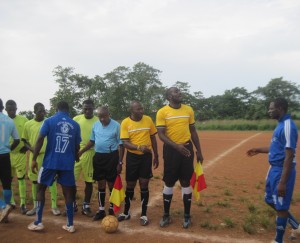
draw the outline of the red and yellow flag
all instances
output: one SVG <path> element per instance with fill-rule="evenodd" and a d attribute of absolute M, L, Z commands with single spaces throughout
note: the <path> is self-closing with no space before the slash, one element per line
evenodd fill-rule
<path fill-rule="evenodd" d="M 111 193 L 111 195 L 109 201 L 114 204 L 114 208 L 113 209 L 115 213 L 119 211 L 120 210 L 120 206 L 122 202 L 125 198 L 125 193 L 123 188 L 122 181 L 120 175 L 117 175 L 116 180 L 115 180 L 113 189 Z"/>
<path fill-rule="evenodd" d="M 195 167 L 194 172 L 191 178 L 190 183 L 190 184 L 193 189 L 194 196 L 197 202 L 200 198 L 200 191 L 204 190 L 207 187 L 206 184 L 202 167 L 201 163 L 197 162 Z"/>

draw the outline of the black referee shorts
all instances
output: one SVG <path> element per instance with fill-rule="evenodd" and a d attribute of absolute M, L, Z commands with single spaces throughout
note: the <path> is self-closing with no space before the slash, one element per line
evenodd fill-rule
<path fill-rule="evenodd" d="M 98 181 L 102 180 L 106 180 L 109 182 L 114 182 L 116 178 L 117 174 L 117 166 L 119 162 L 119 154 L 117 149 L 116 151 L 109 153 L 98 153 L 96 152 L 93 158 L 93 180 Z"/>
<path fill-rule="evenodd" d="M 152 153 L 139 154 L 135 154 L 128 151 L 127 150 L 126 161 L 126 181 L 135 181 L 141 178 L 145 179 L 149 179 L 153 177 L 152 170 Z"/>
<path fill-rule="evenodd" d="M 181 180 L 190 181 L 192 175 L 194 171 L 193 160 L 194 162 L 194 156 L 193 145 L 191 141 L 188 141 L 186 147 L 186 148 L 190 150 L 191 154 L 191 156 L 190 157 L 186 157 L 172 147 L 168 145 L 164 144 L 163 147 L 164 170 L 164 173 L 163 180 L 166 184 L 170 186 L 174 186 L 177 180 Z"/>
<path fill-rule="evenodd" d="M 0 178 L 2 185 L 3 189 L 6 190 L 10 190 L 11 188 L 11 183 L 12 179 L 11 174 L 11 167 L 10 154 L 8 153 L 4 154 L 0 154 Z"/>

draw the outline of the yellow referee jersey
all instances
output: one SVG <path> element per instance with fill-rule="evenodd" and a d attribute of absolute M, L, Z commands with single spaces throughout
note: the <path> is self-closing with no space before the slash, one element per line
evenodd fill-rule
<path fill-rule="evenodd" d="M 150 116 L 143 115 L 142 119 L 139 121 L 135 121 L 128 117 L 123 120 L 121 124 L 120 131 L 120 136 L 121 140 L 129 140 L 131 144 L 142 146 L 140 145 L 145 145 L 151 149 L 151 145 L 152 147 L 150 136 L 156 134 L 157 130 Z M 131 152 L 137 154 L 143 154 L 143 152 L 136 150 L 128 150 Z"/>
<path fill-rule="evenodd" d="M 177 109 L 173 108 L 168 105 L 165 106 L 159 110 L 158 110 L 156 118 L 156 128 L 164 127 L 166 130 L 166 136 L 176 144 L 181 144 L 186 142 L 190 140 L 191 136 L 189 126 L 194 124 L 195 122 L 193 109 L 187 105 L 181 104 L 181 107 Z"/>

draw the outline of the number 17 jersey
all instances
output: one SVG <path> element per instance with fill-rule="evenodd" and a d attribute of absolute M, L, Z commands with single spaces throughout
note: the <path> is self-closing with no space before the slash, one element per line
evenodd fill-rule
<path fill-rule="evenodd" d="M 47 145 L 43 162 L 43 167 L 48 169 L 61 170 L 74 170 L 74 165 L 76 157 L 76 147 L 80 144 L 81 140 L 80 132 L 80 128 L 77 122 L 70 118 L 68 113 L 64 112 L 57 112 L 55 115 L 45 120 L 42 126 L 40 131 L 40 135 L 47 136 Z"/>

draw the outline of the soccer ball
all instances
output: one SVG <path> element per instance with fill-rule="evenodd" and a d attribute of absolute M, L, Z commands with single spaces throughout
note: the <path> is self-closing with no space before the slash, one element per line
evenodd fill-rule
<path fill-rule="evenodd" d="M 102 227 L 106 233 L 113 233 L 117 231 L 119 223 L 116 217 L 112 215 L 107 215 L 109 216 L 104 217 L 101 224 Z"/>

